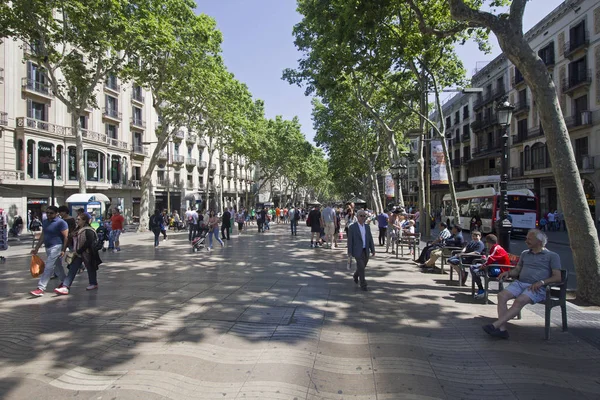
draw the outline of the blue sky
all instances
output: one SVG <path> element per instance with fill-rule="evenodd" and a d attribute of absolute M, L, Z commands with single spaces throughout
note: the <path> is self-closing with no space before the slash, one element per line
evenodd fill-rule
<path fill-rule="evenodd" d="M 218 28 L 223 33 L 223 56 L 228 69 L 241 81 L 247 84 L 254 97 L 264 99 L 267 118 L 281 115 L 288 120 L 298 115 L 304 135 L 311 141 L 314 135 L 311 118 L 311 99 L 305 96 L 303 88 L 290 85 L 281 79 L 283 69 L 297 67 L 297 61 L 301 56 L 293 44 L 292 27 L 302 19 L 296 11 L 296 2 L 292 0 L 197 0 L 197 11 L 211 16 L 216 19 Z M 480 67 L 500 53 L 500 48 L 492 37 L 493 54 L 482 54 L 472 42 L 457 49 L 469 76 L 479 63 Z M 524 29 L 527 30 L 560 4 L 563 0 L 534 0 L 529 2 L 524 18 Z"/>

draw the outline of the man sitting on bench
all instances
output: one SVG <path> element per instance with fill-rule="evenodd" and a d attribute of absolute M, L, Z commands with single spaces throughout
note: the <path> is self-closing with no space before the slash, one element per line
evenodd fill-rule
<path fill-rule="evenodd" d="M 481 257 L 485 249 L 485 244 L 481 240 L 481 232 L 475 230 L 471 232 L 472 241 L 468 243 L 466 247 L 461 252 L 456 254 L 448 259 L 450 266 L 456 270 L 459 277 L 464 285 L 468 277 L 468 273 L 462 270 L 459 266 L 461 262 L 461 256 L 464 264 L 471 264 L 474 259 Z"/>
<path fill-rule="evenodd" d="M 451 232 L 452 236 L 444 241 L 441 246 L 431 251 L 429 259 L 424 263 L 419 265 L 420 268 L 434 268 L 436 262 L 438 258 L 442 256 L 442 251 L 443 247 L 463 247 L 465 243 L 464 242 L 464 238 L 462 234 L 462 227 L 459 225 L 454 225 Z"/>
<path fill-rule="evenodd" d="M 420 264 L 425 263 L 430 257 L 431 251 L 439 247 L 443 247 L 444 243 L 451 235 L 450 231 L 447 228 L 447 224 L 441 221 L 440 226 L 440 232 L 437 239 L 423 249 L 419 257 L 416 261 Z"/>
<path fill-rule="evenodd" d="M 542 231 L 535 229 L 529 231 L 525 242 L 529 250 L 525 250 L 521 255 L 517 266 L 499 275 L 500 280 L 509 277 L 518 278 L 498 295 L 498 319 L 492 324 L 483 326 L 484 331 L 492 336 L 507 339 L 509 335 L 506 329 L 506 322 L 517 316 L 524 306 L 544 301 L 546 297 L 546 285 L 561 282 L 561 265 L 559 255 L 546 249 L 547 237 Z M 507 301 L 515 299 L 509 310 L 507 307 Z"/>
<path fill-rule="evenodd" d="M 498 244 L 498 240 L 496 236 L 492 234 L 488 234 L 485 239 L 486 250 L 489 256 L 485 257 L 485 262 L 472 265 L 470 268 L 473 281 L 478 286 L 478 291 L 474 296 L 475 299 L 481 299 L 485 297 L 485 290 L 483 287 L 479 273 L 482 270 L 486 272 L 489 277 L 499 277 L 501 273 L 508 271 L 509 267 L 498 267 L 495 265 L 510 265 L 510 259 L 508 253 Z"/>

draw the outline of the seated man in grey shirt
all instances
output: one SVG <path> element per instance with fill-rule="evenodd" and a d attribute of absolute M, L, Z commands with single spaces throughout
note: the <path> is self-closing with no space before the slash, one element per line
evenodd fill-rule
<path fill-rule="evenodd" d="M 535 229 L 529 231 L 525 242 L 529 250 L 525 250 L 520 256 L 517 267 L 499 275 L 499 280 L 509 277 L 518 278 L 498 295 L 498 319 L 492 324 L 483 326 L 484 331 L 493 336 L 507 339 L 509 335 L 506 329 L 506 322 L 517 316 L 525 305 L 537 303 L 545 300 L 546 294 L 546 285 L 561 282 L 561 265 L 559 255 L 544 248 L 547 242 L 547 236 L 541 231 Z M 515 299 L 512 305 L 508 310 L 507 303 L 510 299 Z"/>

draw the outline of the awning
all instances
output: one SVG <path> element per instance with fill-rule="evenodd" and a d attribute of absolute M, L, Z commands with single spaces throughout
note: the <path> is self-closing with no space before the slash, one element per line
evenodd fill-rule
<path fill-rule="evenodd" d="M 195 202 L 202 201 L 202 198 L 200 194 L 196 192 L 192 192 L 194 193 L 188 193 L 185 197 L 184 199 L 187 201 L 193 201 Z"/>
<path fill-rule="evenodd" d="M 366 201 L 357 197 L 355 197 L 347 201 L 347 203 L 364 204 L 366 204 Z"/>
<path fill-rule="evenodd" d="M 99 193 L 87 193 L 83 194 L 79 193 L 78 194 L 74 194 L 69 197 L 66 201 L 68 203 L 81 203 L 98 202 L 109 203 L 112 201 L 108 197 L 103 194 Z"/>

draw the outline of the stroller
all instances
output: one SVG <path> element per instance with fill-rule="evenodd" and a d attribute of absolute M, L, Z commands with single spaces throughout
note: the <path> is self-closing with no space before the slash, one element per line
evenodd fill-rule
<path fill-rule="evenodd" d="M 106 249 L 103 244 L 108 240 L 109 233 L 107 228 L 102 225 L 100 225 L 96 230 L 97 237 L 97 241 L 96 246 L 97 250 L 101 250 L 105 253 Z"/>
<path fill-rule="evenodd" d="M 209 230 L 206 225 L 201 225 L 198 229 L 195 236 L 192 240 L 192 252 L 196 252 L 203 249 L 205 246 L 205 241 L 207 234 Z"/>

